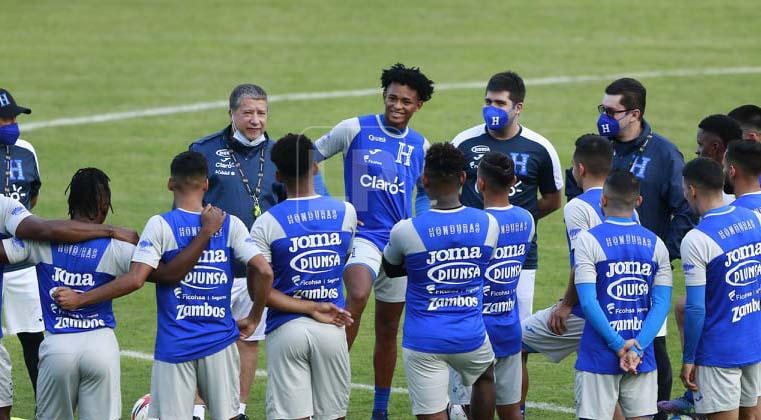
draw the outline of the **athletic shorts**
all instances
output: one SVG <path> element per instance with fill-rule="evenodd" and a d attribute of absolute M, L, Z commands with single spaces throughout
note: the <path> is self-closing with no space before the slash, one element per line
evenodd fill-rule
<path fill-rule="evenodd" d="M 349 401 L 351 376 L 347 342 L 344 328 L 318 322 L 308 317 L 300 317 L 285 323 L 270 333 L 266 340 L 268 376 L 266 395 L 266 413 L 268 419 L 284 419 L 311 418 L 317 420 L 331 420 L 346 416 Z"/>
<path fill-rule="evenodd" d="M 496 385 L 496 405 L 510 405 L 520 402 L 522 382 L 522 368 L 521 353 L 500 358 L 496 358 L 495 363 L 494 373 Z M 464 386 L 460 375 L 454 370 L 450 368 L 449 397 L 450 403 L 460 405 L 470 405 L 472 387 Z"/>
<path fill-rule="evenodd" d="M 761 363 L 757 363 L 739 368 L 724 368 L 708 366 L 695 366 L 695 381 L 699 390 L 693 393 L 696 413 L 711 413 L 734 410 L 740 407 L 752 407 L 756 406 L 761 384 L 759 376 Z"/>
<path fill-rule="evenodd" d="M 229 419 L 238 415 L 239 405 L 239 356 L 236 344 L 233 343 L 224 349 L 214 354 L 195 360 L 179 363 L 171 363 L 154 360 L 151 381 L 151 400 L 148 417 L 152 419 L 171 420 L 187 420 L 192 419 L 196 390 L 205 403 L 211 419 Z"/>
<path fill-rule="evenodd" d="M 413 415 L 435 414 L 446 410 L 448 401 L 449 368 L 454 369 L 460 376 L 464 387 L 470 387 L 494 362 L 494 355 L 488 336 L 478 349 L 465 353 L 443 354 L 420 352 L 403 347 L 403 356 L 410 399 L 411 399 Z"/>
<path fill-rule="evenodd" d="M 572 314 L 566 319 L 566 332 L 562 335 L 556 335 L 549 329 L 548 324 L 552 311 L 557 307 L 557 303 L 555 305 L 537 312 L 522 322 L 522 341 L 526 350 L 533 353 L 534 352 L 543 354 L 551 362 L 558 363 L 571 354 L 578 350 L 585 323 L 584 319 Z"/>
<path fill-rule="evenodd" d="M 657 370 L 648 372 L 635 375 L 629 374 L 599 374 L 582 371 L 576 371 L 575 386 L 576 414 L 578 418 L 591 419 L 611 419 L 614 414 L 616 403 L 620 405 L 625 418 L 649 416 L 657 414 Z"/>
<path fill-rule="evenodd" d="M 387 276 L 382 268 L 382 252 L 375 244 L 364 238 L 355 238 L 353 242 L 353 250 L 346 264 L 346 268 L 352 265 L 357 264 L 365 266 L 370 272 L 374 280 L 373 286 L 376 299 L 382 302 L 391 303 L 401 303 L 405 302 L 406 294 L 407 278 L 403 277 L 391 278 Z"/>
<path fill-rule="evenodd" d="M 117 420 L 121 418 L 120 359 L 119 346 L 112 328 L 101 328 L 84 332 L 60 334 L 47 334 L 40 347 L 40 357 L 36 399 L 38 420 L 74 420 L 76 411 L 80 420 Z"/>
<path fill-rule="evenodd" d="M 37 275 L 35 266 L 3 273 L 2 298 L 3 305 L 2 314 L 6 334 L 31 333 L 43 332 L 45 328 L 43 320 L 39 295 Z"/>
<path fill-rule="evenodd" d="M 253 307 L 253 303 L 248 292 L 247 279 L 245 277 L 234 279 L 231 296 L 231 304 L 232 316 L 236 321 L 247 317 Z M 267 308 L 265 306 L 262 316 L 261 321 L 252 335 L 243 341 L 253 342 L 265 340 Z"/>
<path fill-rule="evenodd" d="M 0 341 L 0 408 L 14 405 L 13 404 L 13 386 L 11 372 L 12 366 L 9 354 Z"/>
<path fill-rule="evenodd" d="M 523 269 L 521 272 L 516 290 L 517 299 L 519 311 L 519 317 L 521 322 L 533 314 L 533 304 L 536 269 Z"/>

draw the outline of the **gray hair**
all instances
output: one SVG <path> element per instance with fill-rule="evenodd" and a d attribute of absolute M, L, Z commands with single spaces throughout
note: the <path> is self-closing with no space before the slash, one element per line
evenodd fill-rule
<path fill-rule="evenodd" d="M 240 101 L 245 98 L 249 98 L 257 100 L 267 100 L 267 92 L 261 87 L 254 84 L 241 84 L 236 86 L 230 95 L 229 104 L 230 110 L 236 111 L 240 105 Z"/>

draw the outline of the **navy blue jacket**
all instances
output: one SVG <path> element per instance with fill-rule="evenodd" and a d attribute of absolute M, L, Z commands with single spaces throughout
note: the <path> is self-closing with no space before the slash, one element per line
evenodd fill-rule
<path fill-rule="evenodd" d="M 22 203 L 27 209 L 31 210 L 30 205 L 33 198 L 38 196 L 41 186 L 41 182 L 37 157 L 34 147 L 26 141 L 19 139 L 14 145 L 10 146 L 11 158 L 11 167 L 10 176 L 8 182 L 9 192 L 8 196 Z M 5 265 L 3 271 L 8 272 L 34 266 L 32 264 L 24 263 L 10 265 Z M 5 171 L 3 169 L 0 173 L 0 194 L 6 195 L 4 192 L 6 183 Z M 0 147 L 0 160 L 4 161 L 6 152 L 5 147 Z"/>
<path fill-rule="evenodd" d="M 690 211 L 689 206 L 683 195 L 682 180 L 682 171 L 684 164 L 684 157 L 675 145 L 665 138 L 652 131 L 648 123 L 643 120 L 643 131 L 638 138 L 630 142 L 622 142 L 612 139 L 615 155 L 613 161 L 613 169 L 626 169 L 634 162 L 630 169 L 641 181 L 641 195 L 644 201 L 637 210 L 642 225 L 655 233 L 667 246 L 671 260 L 680 258 L 680 246 L 682 238 L 697 223 L 697 217 Z M 568 200 L 582 193 L 568 168 L 566 172 L 565 194 Z M 651 133 L 652 136 L 640 157 L 639 150 Z"/>
<path fill-rule="evenodd" d="M 232 160 L 229 156 L 228 149 L 232 149 L 236 157 L 248 179 L 252 191 L 255 191 L 260 166 L 259 153 L 264 147 L 264 173 L 259 200 L 262 214 L 279 202 L 285 199 L 285 189 L 275 178 L 276 168 L 269 154 L 274 143 L 265 132 L 266 140 L 257 146 L 250 147 L 242 144 L 231 137 L 231 125 L 222 130 L 196 141 L 190 145 L 190 150 L 202 153 L 207 158 L 208 166 L 209 189 L 204 197 L 204 202 L 209 203 L 241 219 L 250 231 L 255 219 L 253 214 L 254 208 L 254 202 L 248 193 Z M 235 277 L 245 277 L 245 266 L 235 265 Z"/>

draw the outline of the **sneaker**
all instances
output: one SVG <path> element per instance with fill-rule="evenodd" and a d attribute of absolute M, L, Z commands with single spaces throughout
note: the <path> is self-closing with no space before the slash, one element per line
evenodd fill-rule
<path fill-rule="evenodd" d="M 658 401 L 657 406 L 659 411 L 671 414 L 675 414 L 678 420 L 680 415 L 681 417 L 697 420 L 703 420 L 708 418 L 704 415 L 694 413 L 694 403 L 684 396 L 680 397 L 672 400 L 664 401 Z"/>
<path fill-rule="evenodd" d="M 371 420 L 387 420 L 389 419 L 387 410 L 373 410 Z"/>

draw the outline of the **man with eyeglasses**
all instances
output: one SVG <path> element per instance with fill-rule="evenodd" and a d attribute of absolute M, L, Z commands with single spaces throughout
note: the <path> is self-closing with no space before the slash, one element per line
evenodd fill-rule
<path fill-rule="evenodd" d="M 606 87 L 602 102 L 598 107 L 600 114 L 597 123 L 599 134 L 610 139 L 614 149 L 613 169 L 627 169 L 640 179 L 643 202 L 637 209 L 642 225 L 655 233 L 666 244 L 671 261 L 680 258 L 679 248 L 682 238 L 695 224 L 696 218 L 691 212 L 683 195 L 682 178 L 681 174 L 684 164 L 683 156 L 676 146 L 664 137 L 654 132 L 644 117 L 646 101 L 646 88 L 638 81 L 631 78 L 622 78 L 614 81 Z M 669 399 L 672 385 L 672 373 L 665 342 L 665 323 L 654 342 L 654 346 L 658 373 L 658 401 Z M 565 193 L 568 200 L 582 193 L 568 169 L 566 179 Z M 551 317 L 560 318 L 559 322 L 564 322 L 571 310 L 565 303 L 560 303 Z M 654 417 L 658 420 L 667 418 L 663 412 Z"/>

